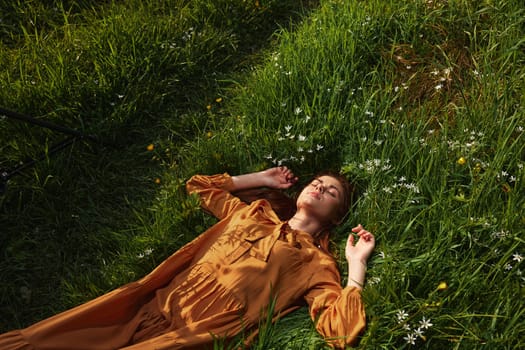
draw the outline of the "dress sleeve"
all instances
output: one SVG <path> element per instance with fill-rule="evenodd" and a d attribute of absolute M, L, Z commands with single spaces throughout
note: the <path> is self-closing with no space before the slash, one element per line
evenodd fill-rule
<path fill-rule="evenodd" d="M 186 184 L 186 189 L 189 194 L 196 194 L 200 197 L 201 207 L 216 217 L 220 219 L 224 218 L 234 211 L 246 206 L 246 204 L 230 193 L 233 187 L 233 182 L 229 174 L 225 173 L 210 176 L 202 175 L 194 175 Z"/>
<path fill-rule="evenodd" d="M 314 283 L 305 296 L 305 298 L 309 306 L 309 313 L 315 324 L 316 329 L 325 339 L 330 346 L 337 348 L 344 348 L 348 345 L 355 345 L 361 332 L 365 329 L 366 322 L 364 306 L 362 302 L 360 289 L 353 287 L 341 287 L 340 276 L 334 261 L 333 266 L 327 265 L 317 271 L 314 277 Z"/>

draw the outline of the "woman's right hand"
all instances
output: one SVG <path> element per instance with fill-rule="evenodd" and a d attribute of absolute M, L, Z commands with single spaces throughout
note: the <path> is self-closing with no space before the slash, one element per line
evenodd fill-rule
<path fill-rule="evenodd" d="M 289 188 L 297 182 L 298 178 L 293 173 L 290 169 L 285 166 L 280 166 L 278 167 L 270 168 L 263 171 L 262 173 L 264 177 L 264 181 L 266 186 L 271 188 L 278 189 L 285 189 Z"/>

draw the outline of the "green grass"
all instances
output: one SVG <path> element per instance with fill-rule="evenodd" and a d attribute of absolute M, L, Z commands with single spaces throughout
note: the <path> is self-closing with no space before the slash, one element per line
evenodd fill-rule
<path fill-rule="evenodd" d="M 78 2 L 57 2 L 51 7 L 29 2 L 1 5 L 0 38 L 0 106 L 99 136 L 100 142 L 81 141 L 12 178 L 1 203 L 0 262 L 0 330 L 23 327 L 144 275 L 171 253 L 213 223 L 184 192 L 183 182 L 194 173 L 247 172 L 279 164 L 290 165 L 302 179 L 326 167 L 344 171 L 358 186 L 362 195 L 346 222 L 333 233 L 344 277 L 343 243 L 353 224 L 362 223 L 377 234 L 378 246 L 369 264 L 367 285 L 363 293 L 369 323 L 358 348 L 366 349 L 513 349 L 525 346 L 523 255 L 525 224 L 525 134 L 524 11 L 519 1 L 323 1 L 319 3 L 220 1 L 173 1 L 161 6 L 152 1 L 105 2 L 95 5 Z M 0 120 L 0 168 L 9 169 L 60 140 L 63 135 L 4 118 Z M 253 348 L 317 348 L 323 345 L 303 308 L 262 331 Z M 407 337 L 417 329 L 423 317 L 433 324 L 408 345 Z"/>

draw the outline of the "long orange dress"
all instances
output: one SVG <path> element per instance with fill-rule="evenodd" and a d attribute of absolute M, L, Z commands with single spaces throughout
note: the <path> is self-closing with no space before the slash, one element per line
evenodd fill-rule
<path fill-rule="evenodd" d="M 231 194 L 232 182 L 228 173 L 210 176 L 196 175 L 187 182 L 187 190 L 200 196 L 203 208 L 221 220 L 205 232 L 169 257 L 148 275 L 91 301 L 22 329 L 0 335 L 0 350 L 29 349 L 99 350 L 120 349 L 132 350 L 175 349 L 202 349 L 213 344 L 214 339 L 227 339 L 243 331 L 252 338 L 261 319 L 272 303 L 274 315 L 284 315 L 307 303 L 311 317 L 316 323 L 316 328 L 332 346 L 341 347 L 354 343 L 365 326 L 365 314 L 359 289 L 352 287 L 342 288 L 335 260 L 315 244 L 310 234 L 290 228 L 287 223 L 279 219 L 266 200 L 258 200 L 248 205 Z"/>

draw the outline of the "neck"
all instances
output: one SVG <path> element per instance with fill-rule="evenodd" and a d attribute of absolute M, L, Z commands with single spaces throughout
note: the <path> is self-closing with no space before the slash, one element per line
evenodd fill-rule
<path fill-rule="evenodd" d="M 293 217 L 288 220 L 288 225 L 293 229 L 297 230 L 301 230 L 309 233 L 312 235 L 319 233 L 323 228 L 323 226 L 317 219 L 313 218 L 302 211 L 298 210 Z"/>

